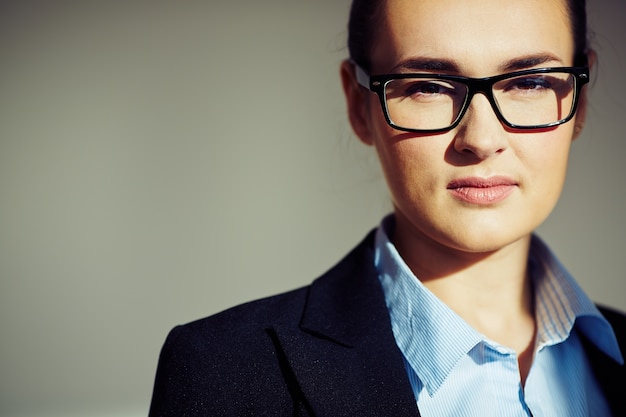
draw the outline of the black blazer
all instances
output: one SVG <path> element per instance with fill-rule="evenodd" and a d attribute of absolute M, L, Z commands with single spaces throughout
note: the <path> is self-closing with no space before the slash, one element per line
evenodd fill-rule
<path fill-rule="evenodd" d="M 389 317 L 373 260 L 373 232 L 366 239 L 332 269 L 307 287 L 235 307 L 216 315 L 175 328 L 170 333 L 161 351 L 149 417 L 182 416 L 377 416 L 420 416 L 404 366 L 403 357 L 394 340 Z M 587 352 L 613 410 L 614 417 L 626 416 L 626 370 L 586 342 Z M 626 344 L 626 317 L 617 312 L 601 309 L 616 331 L 622 352 Z"/>

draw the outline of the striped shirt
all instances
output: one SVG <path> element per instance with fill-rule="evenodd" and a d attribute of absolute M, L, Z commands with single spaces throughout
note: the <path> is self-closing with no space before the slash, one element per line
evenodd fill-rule
<path fill-rule="evenodd" d="M 393 217 L 389 216 L 381 223 L 376 236 L 375 260 L 390 316 L 396 342 L 404 356 L 406 369 L 422 417 L 437 416 L 532 416 L 537 417 L 560 416 L 610 416 L 609 407 L 597 383 L 585 355 L 578 331 L 571 332 L 574 326 L 602 351 L 618 362 L 624 363 L 611 325 L 601 315 L 593 303 L 539 238 L 533 235 L 529 260 L 529 266 L 534 285 L 537 331 L 533 363 L 524 386 L 521 385 L 516 352 L 491 340 L 478 332 L 424 286 L 408 268 L 389 239 L 389 232 L 393 226 Z"/>

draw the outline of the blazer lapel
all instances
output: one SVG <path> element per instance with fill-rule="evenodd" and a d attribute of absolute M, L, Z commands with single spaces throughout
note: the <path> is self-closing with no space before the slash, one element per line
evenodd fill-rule
<path fill-rule="evenodd" d="M 280 323 L 273 326 L 279 357 L 283 357 L 289 370 L 310 410 L 315 416 L 414 416 L 419 416 L 414 396 L 404 366 L 403 359 L 394 339 L 384 298 L 374 266 L 373 253 L 373 233 L 365 241 L 328 273 L 313 283 L 309 292 L 305 309 L 300 323 Z"/>

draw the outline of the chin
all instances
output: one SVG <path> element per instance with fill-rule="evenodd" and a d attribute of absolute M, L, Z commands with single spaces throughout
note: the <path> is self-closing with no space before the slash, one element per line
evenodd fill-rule
<path fill-rule="evenodd" d="M 462 252 L 476 254 L 489 254 L 495 252 L 512 245 L 523 242 L 528 243 L 533 231 L 526 231 L 512 234 L 510 230 L 503 229 L 490 231 L 482 230 L 471 232 L 473 231 L 466 230 L 461 233 L 450 236 L 444 244 L 452 249 Z"/>
<path fill-rule="evenodd" d="M 463 247 L 460 249 L 468 253 L 474 253 L 478 254 L 480 253 L 489 254 L 520 243 L 527 244 L 530 240 L 531 232 L 527 233 L 528 234 L 513 236 L 506 236 L 482 234 L 479 239 L 469 239 L 465 241 Z"/>

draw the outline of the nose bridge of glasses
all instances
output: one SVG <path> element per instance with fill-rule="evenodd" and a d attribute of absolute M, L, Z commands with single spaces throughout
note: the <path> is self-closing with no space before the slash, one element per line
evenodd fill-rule
<path fill-rule="evenodd" d="M 503 118 L 493 93 L 493 86 L 496 81 L 491 78 L 483 78 L 481 79 L 469 79 L 466 81 L 467 91 L 467 96 L 464 107 L 461 111 L 460 117 L 469 109 L 472 101 L 477 94 L 482 94 L 489 103 L 493 111 L 499 120 L 502 120 Z"/>

